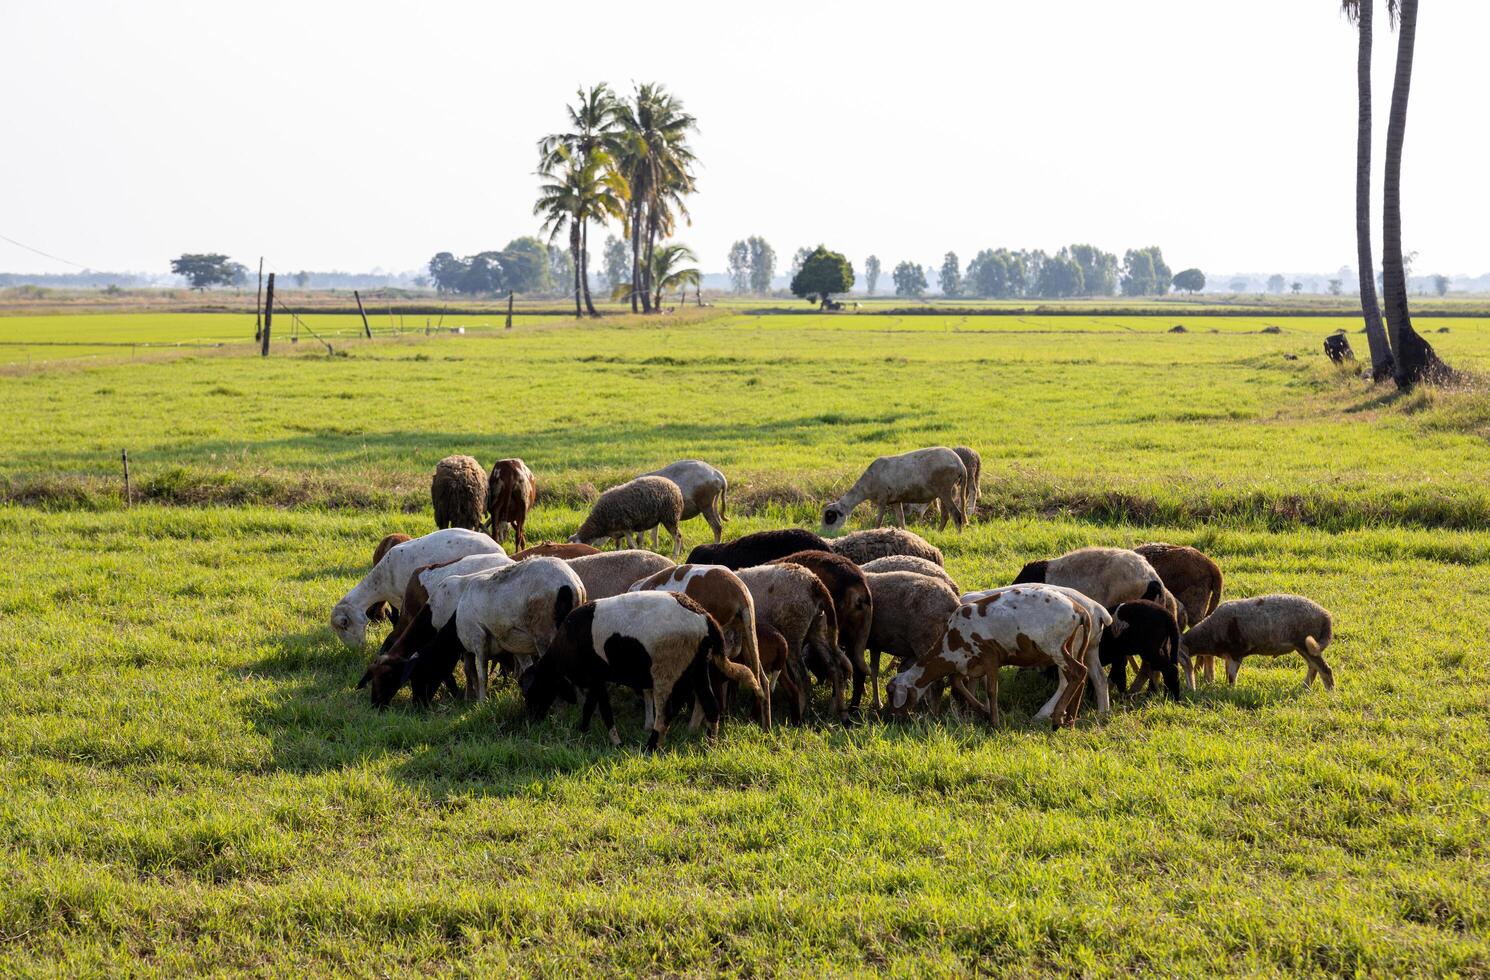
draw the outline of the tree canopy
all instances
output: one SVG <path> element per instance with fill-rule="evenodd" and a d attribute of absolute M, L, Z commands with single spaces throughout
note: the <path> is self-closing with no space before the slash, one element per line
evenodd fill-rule
<path fill-rule="evenodd" d="M 246 269 L 238 263 L 231 262 L 228 256 L 220 253 L 184 253 L 171 261 L 171 271 L 186 278 L 193 289 L 202 290 L 217 285 L 231 285 L 246 279 Z"/>
<path fill-rule="evenodd" d="M 919 264 L 906 261 L 902 261 L 895 268 L 892 274 L 896 295 L 905 296 L 920 297 L 927 291 L 928 283 L 924 272 Z"/>
<path fill-rule="evenodd" d="M 955 252 L 948 251 L 945 256 L 939 274 L 939 286 L 943 296 L 952 297 L 959 296 L 962 291 L 963 280 L 959 266 L 959 259 Z"/>
<path fill-rule="evenodd" d="M 1173 277 L 1170 269 L 1163 259 L 1162 251 L 1157 245 L 1144 248 L 1131 249 L 1126 252 L 1123 260 L 1122 295 L 1127 296 L 1162 296 L 1169 292 Z"/>
<path fill-rule="evenodd" d="M 842 254 L 827 250 L 824 246 L 820 245 L 803 258 L 800 268 L 793 277 L 790 286 L 793 294 L 806 299 L 816 299 L 821 306 L 826 306 L 832 294 L 849 292 L 856 281 L 852 266 Z"/>
<path fill-rule="evenodd" d="M 875 255 L 871 254 L 865 261 L 865 274 L 868 294 L 872 296 L 875 292 L 882 268 L 880 259 Z"/>
<path fill-rule="evenodd" d="M 1173 287 L 1193 294 L 1205 289 L 1206 279 L 1202 271 L 1197 268 L 1189 268 L 1175 274 L 1173 280 Z"/>

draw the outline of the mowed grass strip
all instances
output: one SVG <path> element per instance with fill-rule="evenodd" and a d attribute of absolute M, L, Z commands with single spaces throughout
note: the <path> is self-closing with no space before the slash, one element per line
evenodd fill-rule
<path fill-rule="evenodd" d="M 530 726 L 510 684 L 485 704 L 374 712 L 352 687 L 364 663 L 323 625 L 330 606 L 364 571 L 371 543 L 387 529 L 424 530 L 428 515 L 142 507 L 127 513 L 49 512 L 0 508 L 0 557 L 11 572 L 0 591 L 1 845 L 8 883 L 0 893 L 0 953 L 8 973 L 243 970 L 408 973 L 442 969 L 596 973 L 831 972 L 1484 973 L 1490 966 L 1487 626 L 1490 616 L 1490 544 L 1483 533 L 1376 530 L 1342 533 L 1111 527 L 1061 521 L 987 521 L 962 536 L 932 534 L 964 588 L 1004 583 L 1024 559 L 1083 543 L 1131 544 L 1154 537 L 1203 544 L 1226 568 L 1230 596 L 1289 589 L 1315 597 L 1336 613 L 1336 693 L 1303 689 L 1298 658 L 1246 663 L 1235 690 L 1212 684 L 1178 704 L 1153 698 L 1055 735 L 1029 720 L 1049 690 L 1038 675 L 1009 675 L 1003 687 L 1004 729 L 950 717 L 845 730 L 822 724 L 765 735 L 737 717 L 712 749 L 678 725 L 659 757 L 642 757 L 639 711 L 619 697 L 627 748 L 611 751 L 601 733 L 577 734 L 573 708 Z M 555 537 L 577 514 L 539 511 L 534 534 Z M 737 517 L 732 534 L 765 526 Z"/>

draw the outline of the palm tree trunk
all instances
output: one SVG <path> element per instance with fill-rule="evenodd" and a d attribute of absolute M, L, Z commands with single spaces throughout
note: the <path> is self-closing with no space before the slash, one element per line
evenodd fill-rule
<path fill-rule="evenodd" d="M 1449 373 L 1430 345 L 1417 334 L 1411 324 L 1402 246 L 1401 197 L 1401 168 L 1415 39 L 1418 0 L 1400 0 L 1398 52 L 1387 134 L 1384 180 L 1383 284 L 1386 306 L 1386 316 L 1395 358 L 1395 380 L 1399 388 L 1408 389 L 1420 381 L 1445 376 Z"/>
<path fill-rule="evenodd" d="M 1371 78 L 1372 24 L 1374 0 L 1359 0 L 1357 11 L 1359 37 L 1358 52 L 1358 124 L 1356 188 L 1356 231 L 1360 277 L 1360 299 L 1371 360 L 1373 381 L 1380 381 L 1393 374 L 1393 355 L 1386 333 L 1375 288 L 1375 266 L 1372 255 L 1370 194 L 1372 142 L 1372 91 Z"/>
<path fill-rule="evenodd" d="M 641 206 L 638 202 L 634 207 L 631 224 L 632 264 L 631 276 L 632 280 L 631 297 L 632 313 L 638 312 L 638 304 L 641 303 L 644 311 L 647 298 L 642 292 L 641 265 L 640 259 L 641 253 Z"/>
<path fill-rule="evenodd" d="M 657 218 L 656 213 L 649 209 L 645 245 L 643 272 L 645 289 L 649 295 L 654 288 L 652 266 L 657 230 Z M 653 310 L 661 307 L 660 290 L 658 300 L 653 305 Z"/>
<path fill-rule="evenodd" d="M 589 316 L 598 317 L 599 315 L 595 308 L 591 292 L 588 271 L 588 221 L 581 221 L 580 273 L 586 310 Z"/>
<path fill-rule="evenodd" d="M 572 263 L 574 275 L 574 292 L 576 315 L 577 320 L 583 315 L 581 303 L 582 295 L 580 273 L 580 231 L 578 219 L 570 221 L 570 243 Z"/>

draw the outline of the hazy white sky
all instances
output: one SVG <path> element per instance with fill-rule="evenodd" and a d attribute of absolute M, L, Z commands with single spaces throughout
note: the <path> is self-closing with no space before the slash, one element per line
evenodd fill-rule
<path fill-rule="evenodd" d="M 931 263 L 951 248 L 967 260 L 979 247 L 1046 247 L 1086 240 L 1113 251 L 1159 243 L 1172 266 L 1224 271 L 1327 271 L 1354 262 L 1355 35 L 1332 0 L 1257 0 L 1245 5 L 1191 0 L 923 3 L 776 2 L 684 4 L 676 21 L 651 24 L 609 3 L 460 3 L 5 0 L 0 5 L 0 125 L 0 233 L 92 268 L 162 271 L 180 251 L 224 251 L 251 265 L 261 253 L 278 269 L 414 269 L 440 249 L 467 255 L 533 231 L 535 140 L 563 124 L 562 106 L 581 82 L 655 80 L 668 84 L 699 118 L 700 190 L 681 238 L 696 247 L 706 270 L 721 269 L 731 240 L 762 233 L 785 262 L 798 246 L 822 241 L 847 253 L 859 270 L 866 254 Z M 1490 5 L 1472 0 L 1422 0 L 1405 168 L 1405 246 L 1420 251 L 1417 273 L 1490 272 L 1484 39 L 1490 36 Z M 1377 143 L 1383 138 L 1396 39 L 1377 17 Z M 61 272 L 71 268 L 0 242 L 0 271 Z"/>

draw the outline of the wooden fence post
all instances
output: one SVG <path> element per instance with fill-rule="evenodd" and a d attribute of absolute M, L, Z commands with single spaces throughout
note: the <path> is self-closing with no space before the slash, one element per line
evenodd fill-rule
<path fill-rule="evenodd" d="M 372 340 L 372 336 L 366 313 L 359 295 L 358 291 L 354 289 L 354 294 L 364 327 L 365 337 Z"/>
<path fill-rule="evenodd" d="M 268 277 L 264 311 L 264 317 L 262 335 L 261 357 L 267 357 L 269 353 L 274 296 L 275 273 L 271 272 Z"/>
<path fill-rule="evenodd" d="M 121 450 L 121 457 L 123 468 L 125 505 L 127 509 L 132 506 L 132 493 L 130 480 L 129 461 L 127 449 Z"/>
<path fill-rule="evenodd" d="M 508 307 L 506 316 L 505 329 L 511 330 L 512 326 L 514 291 L 509 289 L 509 296 Z"/>

